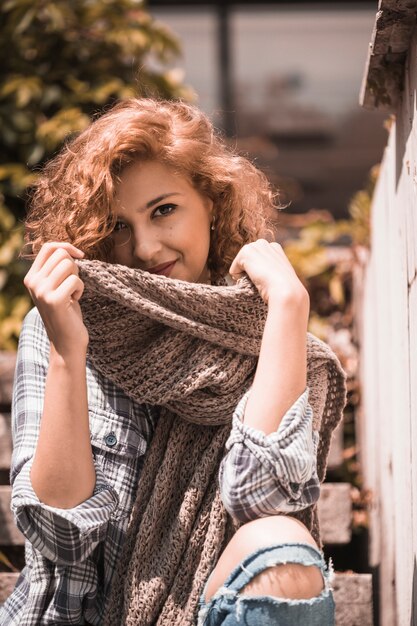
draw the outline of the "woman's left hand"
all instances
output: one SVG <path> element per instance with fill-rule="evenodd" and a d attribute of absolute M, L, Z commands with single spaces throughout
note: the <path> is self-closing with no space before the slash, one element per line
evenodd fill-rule
<path fill-rule="evenodd" d="M 294 270 L 281 245 L 276 242 L 271 243 L 262 238 L 252 243 L 244 245 L 233 261 L 229 271 L 232 278 L 236 280 L 246 273 L 256 287 L 265 303 L 269 305 L 273 303 L 287 304 L 293 303 L 307 310 L 307 316 L 309 309 L 309 294 Z"/>

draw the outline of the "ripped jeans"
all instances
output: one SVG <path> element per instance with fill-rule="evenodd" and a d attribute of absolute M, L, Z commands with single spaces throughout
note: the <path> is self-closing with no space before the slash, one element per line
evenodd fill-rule
<path fill-rule="evenodd" d="M 204 591 L 200 599 L 198 619 L 198 626 L 335 626 L 335 606 L 330 584 L 332 569 L 331 565 L 327 567 L 321 552 L 309 544 L 299 543 L 284 543 L 260 549 L 247 556 L 233 571 L 219 590 L 206 603 Z M 306 599 L 289 599 L 270 596 L 261 596 L 239 595 L 240 591 L 257 575 L 267 568 L 284 563 L 297 563 L 307 566 L 314 565 L 318 567 L 323 575 L 324 588 L 318 597 Z"/>

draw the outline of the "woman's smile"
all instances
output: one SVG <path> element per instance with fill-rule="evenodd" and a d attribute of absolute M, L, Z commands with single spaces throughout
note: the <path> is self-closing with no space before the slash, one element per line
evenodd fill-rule
<path fill-rule="evenodd" d="M 146 268 L 146 270 L 150 273 L 162 275 L 169 276 L 173 268 L 177 261 L 175 260 L 170 262 L 164 263 L 160 263 L 162 264 L 152 267 Z"/>

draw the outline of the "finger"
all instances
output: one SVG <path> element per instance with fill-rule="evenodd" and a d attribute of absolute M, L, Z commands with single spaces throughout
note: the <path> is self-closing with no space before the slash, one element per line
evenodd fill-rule
<path fill-rule="evenodd" d="M 56 302 L 64 302 L 71 298 L 79 302 L 84 290 L 84 283 L 77 275 L 72 274 L 67 277 L 55 291 Z"/>
<path fill-rule="evenodd" d="M 83 252 L 71 244 L 67 242 L 48 242 L 43 245 L 41 249 L 37 255 L 27 275 L 38 272 L 41 267 L 45 264 L 47 260 L 56 250 L 61 249 L 65 250 L 69 255 L 75 258 L 80 258 L 84 257 L 84 252 Z"/>
<path fill-rule="evenodd" d="M 77 276 L 79 275 L 79 269 L 75 262 L 71 258 L 67 257 L 60 260 L 52 269 L 47 276 L 43 281 L 43 288 L 46 288 L 50 290 L 54 290 L 58 288 L 63 281 L 69 276 L 73 274 Z"/>
<path fill-rule="evenodd" d="M 49 278 L 50 274 L 62 263 L 65 261 L 73 265 L 74 269 L 76 265 L 72 258 L 67 251 L 62 248 L 56 248 L 48 258 L 47 256 L 45 263 L 41 266 L 38 267 L 37 272 L 32 269 L 32 273 L 26 276 L 24 283 L 30 291 L 35 291 L 44 280 Z"/>
<path fill-rule="evenodd" d="M 239 252 L 231 264 L 229 272 L 232 277 L 236 277 L 238 278 L 248 273 L 248 268 L 255 263 L 262 261 L 269 252 L 269 248 L 264 245 L 269 246 L 269 244 L 264 240 L 259 240 L 245 245 Z"/>
<path fill-rule="evenodd" d="M 243 259 L 250 245 L 251 244 L 247 244 L 242 247 L 233 260 L 231 264 L 229 269 L 229 273 L 232 277 L 237 276 L 244 274 Z"/>
<path fill-rule="evenodd" d="M 61 249 L 57 249 L 48 259 L 43 266 L 39 271 L 37 275 L 40 280 L 51 277 L 54 272 L 58 272 L 59 274 L 61 264 L 63 266 L 62 269 L 66 271 L 69 270 L 78 274 L 78 267 L 73 259 L 66 250 Z"/>
<path fill-rule="evenodd" d="M 245 271 L 243 267 L 240 259 L 236 260 L 236 258 L 232 263 L 231 267 L 230 265 L 229 273 L 233 280 L 237 280 L 241 277 L 245 275 Z"/>

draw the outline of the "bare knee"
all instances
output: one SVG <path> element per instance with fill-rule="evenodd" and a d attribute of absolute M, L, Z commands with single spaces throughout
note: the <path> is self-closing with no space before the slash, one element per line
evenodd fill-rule
<path fill-rule="evenodd" d="M 324 587 L 323 577 L 319 569 L 315 566 L 306 566 L 301 564 L 291 563 L 287 563 L 266 569 L 255 577 L 241 590 L 241 594 L 253 596 L 268 595 L 282 598 L 293 599 L 308 599 L 319 595 Z"/>
<path fill-rule="evenodd" d="M 224 583 L 228 576 L 243 559 L 251 553 L 263 547 L 281 543 L 307 543 L 317 548 L 315 541 L 305 526 L 294 518 L 287 516 L 274 516 L 255 520 L 244 525 L 237 531 L 223 552 L 209 580 L 206 591 L 207 602 Z M 323 578 L 319 569 L 315 566 L 308 566 L 292 563 L 287 563 L 269 568 L 254 577 L 241 593 L 247 595 L 270 595 L 287 598 L 310 598 L 319 595 L 323 588 Z"/>

